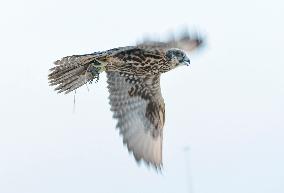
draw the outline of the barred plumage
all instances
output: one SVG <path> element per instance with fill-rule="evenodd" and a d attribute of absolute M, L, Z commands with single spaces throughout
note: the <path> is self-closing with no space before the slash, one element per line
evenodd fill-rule
<path fill-rule="evenodd" d="M 51 72 L 48 77 L 51 86 L 57 85 L 56 89 L 59 93 L 63 92 L 68 93 L 94 80 L 97 81 L 101 72 L 106 71 L 107 75 L 108 90 L 110 94 L 109 99 L 114 118 L 118 120 L 117 127 L 123 137 L 123 141 L 127 146 L 128 150 L 132 152 L 137 161 L 143 160 L 156 168 L 161 168 L 162 164 L 162 151 L 163 129 L 165 118 L 165 106 L 160 87 L 160 75 L 181 65 L 189 65 L 189 59 L 185 52 L 189 52 L 199 47 L 203 41 L 199 36 L 191 37 L 187 35 L 176 40 L 172 39 L 166 42 L 145 41 L 134 46 L 116 48 L 102 52 L 96 52 L 91 54 L 67 56 L 55 62 L 56 66 L 50 69 Z"/>

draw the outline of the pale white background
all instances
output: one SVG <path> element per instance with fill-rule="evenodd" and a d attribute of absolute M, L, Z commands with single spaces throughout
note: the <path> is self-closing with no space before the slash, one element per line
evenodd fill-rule
<path fill-rule="evenodd" d="M 164 192 L 189 192 L 189 188 L 196 193 L 284 193 L 284 125 L 283 120 L 284 110 L 284 74 L 283 45 L 284 41 L 283 10 L 283 1 L 246 0 L 230 1 L 220 0 L 130 1 L 86 1 L 57 1 L 13 0 L 0 2 L 0 86 L 1 90 L 0 113 L 0 193 L 57 193 L 98 192 L 103 193 Z M 188 26 L 192 31 L 197 30 L 206 36 L 207 46 L 201 51 L 190 56 L 192 67 L 181 67 L 162 76 L 162 90 L 166 105 L 166 122 L 164 136 L 164 171 L 161 175 L 143 165 L 138 166 L 122 144 L 122 140 L 115 128 L 115 122 L 109 109 L 105 74 L 101 77 L 100 82 L 89 86 L 90 91 L 85 87 L 77 90 L 75 114 L 73 111 L 73 94 L 65 95 L 57 95 L 48 85 L 47 79 L 48 69 L 52 67 L 52 62 L 66 55 L 91 53 L 95 51 L 133 44 L 146 33 L 165 38 L 170 29 L 178 30 L 180 26 Z M 190 175 L 191 181 L 187 177 L 184 147 L 190 146 L 189 156 Z"/>

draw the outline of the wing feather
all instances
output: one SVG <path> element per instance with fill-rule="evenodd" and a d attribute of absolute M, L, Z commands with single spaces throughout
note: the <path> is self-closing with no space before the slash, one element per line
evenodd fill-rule
<path fill-rule="evenodd" d="M 118 72 L 107 72 L 109 94 L 110 92 L 109 100 L 110 98 L 111 111 L 113 111 L 113 117 L 118 120 L 117 127 L 120 131 L 120 133 L 123 137 L 123 141 L 127 146 L 128 150 L 133 153 L 134 156 L 137 161 L 143 160 L 159 169 L 162 165 L 162 143 L 165 107 L 164 104 L 160 89 L 160 76 L 156 76 L 143 78 L 143 81 L 139 80 L 136 80 L 140 78 L 135 77 L 136 81 L 129 81 Z M 134 92 L 129 92 L 134 90 Z"/>
<path fill-rule="evenodd" d="M 199 34 L 191 35 L 188 33 L 184 33 L 182 36 L 176 39 L 173 37 L 172 37 L 166 41 L 162 42 L 154 40 L 151 40 L 147 39 L 137 44 L 138 47 L 146 49 L 161 49 L 163 50 L 171 48 L 177 48 L 183 50 L 187 51 L 185 52 L 190 52 L 200 47 L 204 44 L 204 40 Z"/>

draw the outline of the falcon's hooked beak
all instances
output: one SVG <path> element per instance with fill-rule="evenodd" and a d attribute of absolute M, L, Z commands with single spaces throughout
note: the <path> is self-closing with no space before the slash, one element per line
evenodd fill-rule
<path fill-rule="evenodd" d="M 191 65 L 190 64 L 190 59 L 187 57 L 185 57 L 182 63 L 187 66 Z"/>

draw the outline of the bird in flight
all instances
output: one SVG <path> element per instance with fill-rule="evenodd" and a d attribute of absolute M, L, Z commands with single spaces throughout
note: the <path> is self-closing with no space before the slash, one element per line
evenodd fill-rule
<path fill-rule="evenodd" d="M 99 74 L 105 71 L 107 75 L 107 79 L 109 95 L 109 101 L 113 115 L 117 122 L 116 126 L 119 130 L 123 138 L 123 142 L 134 156 L 137 162 L 143 161 L 157 169 L 161 169 L 162 165 L 162 152 L 163 130 L 165 119 L 165 104 L 161 93 L 160 82 L 160 78 L 161 74 L 169 71 L 179 66 L 187 66 L 191 63 L 187 53 L 199 48 L 203 44 L 203 39 L 198 35 L 189 35 L 188 33 L 176 39 L 174 37 L 163 42 L 152 40 L 143 41 L 133 46 L 120 47 L 100 52 L 95 52 L 90 54 L 66 56 L 61 59 L 54 62 L 55 67 L 51 68 L 48 77 L 51 86 L 57 85 L 55 89 L 59 92 L 69 93 L 85 84 L 95 82 L 99 80 Z"/>

